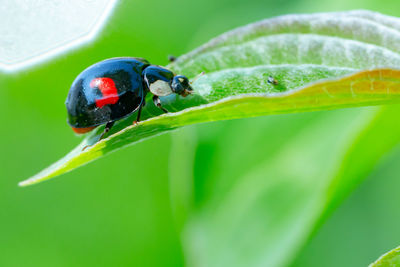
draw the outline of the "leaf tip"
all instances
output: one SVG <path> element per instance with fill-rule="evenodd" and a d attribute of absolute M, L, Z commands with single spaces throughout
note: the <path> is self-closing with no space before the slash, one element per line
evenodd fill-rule
<path fill-rule="evenodd" d="M 33 176 L 29 178 L 19 182 L 18 185 L 20 187 L 25 187 L 33 185 L 41 182 L 49 178 L 47 177 L 49 176 L 45 176 L 37 174 L 38 175 Z"/>
<path fill-rule="evenodd" d="M 34 180 L 28 179 L 26 180 L 24 180 L 18 183 L 18 186 L 21 187 L 25 187 L 33 184 L 36 183 Z"/>

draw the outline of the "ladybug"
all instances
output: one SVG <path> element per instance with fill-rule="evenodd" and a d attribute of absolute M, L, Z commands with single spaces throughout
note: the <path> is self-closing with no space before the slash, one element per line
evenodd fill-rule
<path fill-rule="evenodd" d="M 168 112 L 161 104 L 159 97 L 169 95 L 174 93 L 185 97 L 193 91 L 187 77 L 180 75 L 176 75 L 168 69 L 158 66 L 150 64 L 147 60 L 140 58 L 135 58 L 125 57 L 123 58 L 112 58 L 97 63 L 89 67 L 79 74 L 72 84 L 65 103 L 68 114 L 68 123 L 72 128 L 75 133 L 81 134 L 89 132 L 100 125 L 106 124 L 104 131 L 100 137 L 99 140 L 110 130 L 116 121 L 125 117 L 137 111 L 137 118 L 134 124 L 140 121 L 141 108 L 145 105 L 145 97 L 148 92 L 153 93 L 153 101 L 156 106 L 165 112 Z"/>

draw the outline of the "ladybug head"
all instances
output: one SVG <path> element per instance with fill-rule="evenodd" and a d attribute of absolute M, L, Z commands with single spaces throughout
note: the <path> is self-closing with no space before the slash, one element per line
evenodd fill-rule
<path fill-rule="evenodd" d="M 188 78 L 182 75 L 178 75 L 174 77 L 171 84 L 171 87 L 174 93 L 184 96 L 184 97 L 191 93 L 193 90 L 191 86 L 190 85 Z"/>

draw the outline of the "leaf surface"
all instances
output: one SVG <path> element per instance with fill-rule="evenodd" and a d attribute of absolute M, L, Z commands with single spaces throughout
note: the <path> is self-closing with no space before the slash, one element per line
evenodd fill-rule
<path fill-rule="evenodd" d="M 96 143 L 98 137 L 102 131 L 101 127 L 89 136 L 75 149 L 62 159 L 28 180 L 21 182 L 22 186 L 39 182 L 67 172 L 120 148 L 159 134 L 190 124 L 257 116 L 383 104 L 398 103 L 400 90 L 400 73 L 397 69 L 400 65 L 400 19 L 366 11 L 353 11 L 349 12 L 327 13 L 308 15 L 290 15 L 269 19 L 242 27 L 217 37 L 208 43 L 181 57 L 168 67 L 176 72 L 193 78 L 202 72 L 206 73 L 193 83 L 196 94 L 187 98 L 169 96 L 162 99 L 164 105 L 171 113 L 163 115 L 148 100 L 144 112 L 144 120 L 137 126 L 130 125 L 135 115 L 118 123 L 104 140 Z M 272 79 L 277 80 L 277 85 L 268 81 Z M 86 145 L 91 146 L 83 151 Z"/>

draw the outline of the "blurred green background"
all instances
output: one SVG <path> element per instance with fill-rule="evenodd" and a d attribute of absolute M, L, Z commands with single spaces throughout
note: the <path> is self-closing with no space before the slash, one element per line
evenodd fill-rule
<path fill-rule="evenodd" d="M 150 0 L 146 1 L 120 1 L 98 38 L 90 44 L 64 54 L 33 68 L 14 73 L 0 73 L 1 154 L 0 165 L 0 266 L 183 266 L 212 266 L 261 266 L 365 266 L 382 254 L 400 244 L 399 211 L 400 196 L 399 161 L 400 151 L 398 147 L 384 157 L 357 189 L 309 236 L 301 229 L 297 231 L 297 218 L 308 220 L 307 204 L 298 209 L 291 204 L 316 200 L 306 198 L 314 192 L 314 180 L 299 182 L 281 179 L 281 169 L 299 168 L 313 173 L 314 166 L 325 168 L 321 153 L 330 155 L 332 143 L 346 137 L 377 109 L 367 108 L 273 116 L 197 125 L 156 137 L 119 151 L 54 180 L 26 188 L 18 188 L 17 183 L 39 171 L 64 155 L 80 141 L 66 123 L 65 99 L 70 85 L 77 74 L 86 67 L 105 58 L 121 56 L 141 56 L 156 64 L 165 65 L 169 54 L 179 55 L 189 51 L 221 33 L 241 25 L 282 14 L 361 9 L 368 9 L 400 17 L 398 0 L 316 1 L 304 0 L 237 0 L 173 1 Z M 261 188 L 266 182 L 271 190 L 254 200 L 254 188 Z M 251 232 L 271 225 L 280 231 Z M 252 177 L 261 177 L 255 187 L 245 183 Z M 242 254 L 239 261 L 231 262 L 231 254 Z M 301 162 L 290 160 L 300 154 Z M 298 211 L 296 221 L 290 218 Z"/>

